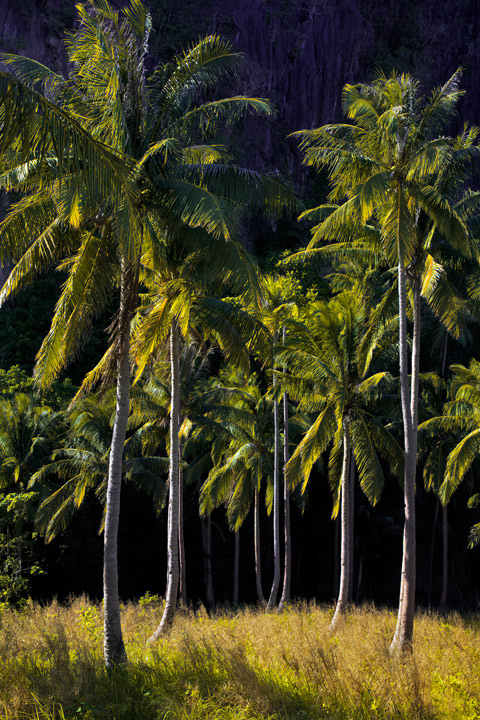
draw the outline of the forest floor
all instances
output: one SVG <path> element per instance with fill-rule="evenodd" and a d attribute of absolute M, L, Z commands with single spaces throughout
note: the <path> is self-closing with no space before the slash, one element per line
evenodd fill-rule
<path fill-rule="evenodd" d="M 388 650 L 395 624 L 395 612 L 370 607 L 353 609 L 340 631 L 333 637 L 329 631 L 332 609 L 313 605 L 298 605 L 279 615 L 248 608 L 208 616 L 204 610 L 179 613 L 169 636 L 152 646 L 145 643 L 159 621 L 162 606 L 146 597 L 137 604 L 126 604 L 122 615 L 129 665 L 108 675 L 103 668 L 101 607 L 79 598 L 66 605 L 54 603 L 43 607 L 29 602 L 23 610 L 0 609 L 0 717 L 10 720 L 33 718 L 37 720 L 181 720 L 301 720 L 479 720 L 480 714 L 480 616 L 419 614 L 416 621 L 413 654 L 400 660 L 391 657 Z"/>

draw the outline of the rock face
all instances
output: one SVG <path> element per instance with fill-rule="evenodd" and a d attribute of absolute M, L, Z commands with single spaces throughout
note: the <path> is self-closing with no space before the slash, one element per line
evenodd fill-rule
<path fill-rule="evenodd" d="M 277 135 L 284 137 L 289 131 L 316 126 L 341 119 L 341 89 L 345 83 L 369 79 L 377 67 L 413 72 L 428 88 L 445 81 L 460 64 L 465 68 L 463 84 L 466 91 L 459 120 L 480 123 L 480 88 L 475 74 L 480 58 L 480 6 L 477 0 L 402 0 L 230 0 L 151 0 L 146 2 L 151 8 L 158 33 L 152 37 L 152 49 L 158 54 L 163 46 L 170 51 L 208 32 L 219 32 L 228 37 L 247 56 L 247 69 L 242 79 L 247 92 L 268 96 L 278 105 Z M 66 71 L 62 42 L 63 28 L 74 26 L 74 3 L 70 0 L 4 0 L 0 5 L 0 45 L 4 50 L 29 55 L 60 71 Z M 269 129 L 256 144 L 262 158 L 259 165 L 281 165 L 274 130 Z M 124 5 L 126 0 L 117 0 L 114 5 Z"/>

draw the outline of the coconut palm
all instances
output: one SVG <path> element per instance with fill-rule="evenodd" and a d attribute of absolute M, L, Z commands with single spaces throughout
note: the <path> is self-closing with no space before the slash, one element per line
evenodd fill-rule
<path fill-rule="evenodd" d="M 319 413 L 287 464 L 287 479 L 290 485 L 300 484 L 304 492 L 314 463 L 333 442 L 329 458 L 329 480 L 334 499 L 334 517 L 341 501 L 341 573 L 339 594 L 332 627 L 336 628 L 346 610 L 349 595 L 350 561 L 350 461 L 352 449 L 358 469 L 361 487 L 372 504 L 377 502 L 383 487 L 383 474 L 378 454 L 389 461 L 392 471 L 398 474 L 402 466 L 402 453 L 394 438 L 368 407 L 383 384 L 393 381 L 386 371 L 375 372 L 375 364 L 381 354 L 391 347 L 391 336 L 395 329 L 394 320 L 380 329 L 368 348 L 362 340 L 364 335 L 366 312 L 362 298 L 351 292 L 345 292 L 328 301 L 314 301 L 305 308 L 302 316 L 303 324 L 297 324 L 297 328 L 278 355 L 280 361 L 286 364 L 288 372 L 286 382 L 293 399 L 298 400 L 300 410 Z"/>
<path fill-rule="evenodd" d="M 451 390 L 454 399 L 445 403 L 442 416 L 431 418 L 420 425 L 419 429 L 437 437 L 445 437 L 445 443 L 451 443 L 453 437 L 455 444 L 446 458 L 445 471 L 438 491 L 439 497 L 443 505 L 447 505 L 454 493 L 463 481 L 472 464 L 480 452 L 480 363 L 472 358 L 468 368 L 461 365 L 451 365 L 454 375 Z M 479 525 L 474 525 L 470 532 L 470 546 L 477 544 L 480 535 Z M 473 496 L 470 502 L 471 507 L 475 506 L 478 500 L 478 496 Z"/>
<path fill-rule="evenodd" d="M 447 600 L 448 584 L 448 505 L 440 502 L 439 495 L 445 474 L 447 456 L 455 444 L 455 437 L 445 428 L 441 433 L 437 423 L 433 423 L 434 428 L 430 428 L 428 420 L 419 425 L 419 448 L 425 459 L 423 466 L 424 485 L 427 492 L 433 492 L 437 497 L 432 534 L 432 542 L 430 554 L 428 604 L 430 604 L 432 579 L 434 540 L 439 506 L 441 504 L 442 511 L 442 587 L 439 605 L 439 610 L 444 612 Z M 421 376 L 422 386 L 422 397 L 423 415 L 428 414 L 431 419 L 437 417 L 445 405 L 449 388 L 445 380 L 435 373 L 429 373 Z"/>
<path fill-rule="evenodd" d="M 100 365 L 86 378 L 85 390 L 103 376 L 104 382 L 116 374 L 118 403 L 110 453 L 105 532 L 104 603 L 105 615 L 105 656 L 107 667 L 126 660 L 120 621 L 116 553 L 122 457 L 129 408 L 129 325 L 136 307 L 141 256 L 148 251 L 153 258 L 158 226 L 171 233 L 188 224 L 204 237 L 208 230 L 211 253 L 235 235 L 236 217 L 232 201 L 249 188 L 251 204 L 261 195 L 265 204 L 277 205 L 282 192 L 278 183 L 232 165 L 224 148 L 205 141 L 225 120 L 240 117 L 249 112 L 271 114 L 271 107 L 267 101 L 238 97 L 198 102 L 237 63 L 239 55 L 217 37 L 207 37 L 168 63 L 157 68 L 147 82 L 145 64 L 152 18 L 138 0 L 118 12 L 105 1 L 78 6 L 79 27 L 67 43 L 67 53 L 72 66 L 68 80 L 27 58 L 3 56 L 16 75 L 0 75 L 3 88 L 0 110 L 3 132 L 1 139 L 4 185 L 27 191 L 27 198 L 14 206 L 2 226 L 4 254 L 21 258 L 2 291 L 1 301 L 29 280 L 41 267 L 64 258 L 68 279 L 60 298 L 50 332 L 39 353 L 36 374 L 38 383 L 47 384 L 76 352 L 115 285 L 120 289 L 120 308 L 112 328 L 112 342 Z"/>
<path fill-rule="evenodd" d="M 144 297 L 135 326 L 134 348 L 137 356 L 138 374 L 169 344 L 170 380 L 170 446 L 169 505 L 168 578 L 165 609 L 161 622 L 151 639 L 155 640 L 168 629 L 173 620 L 177 596 L 179 566 L 178 568 L 179 456 L 179 428 L 182 415 L 180 381 L 180 344 L 191 337 L 215 343 L 220 346 L 229 359 L 248 365 L 249 359 L 244 337 L 256 335 L 255 322 L 248 314 L 236 305 L 209 294 L 213 286 L 218 289 L 218 283 L 245 282 L 245 269 L 250 270 L 250 261 L 241 247 L 228 248 L 228 253 L 217 252 L 213 258 L 206 242 L 194 246 L 188 232 L 178 233 L 173 237 L 165 235 L 158 242 L 165 247 L 155 260 L 155 266 L 146 267 L 144 277 L 148 290 Z M 253 266 L 250 273 L 254 279 Z"/>
<path fill-rule="evenodd" d="M 262 336 L 263 342 L 257 347 L 257 352 L 271 372 L 272 378 L 271 386 L 273 399 L 274 440 L 273 507 L 273 527 L 274 573 L 272 585 L 267 604 L 267 610 L 271 611 L 275 606 L 280 585 L 281 575 L 280 522 L 280 457 L 281 445 L 278 396 L 279 376 L 275 358 L 276 349 L 283 335 L 286 321 L 295 314 L 296 308 L 294 295 L 299 292 L 296 284 L 292 277 L 267 275 L 262 278 L 262 298 L 259 306 L 253 305 L 251 301 L 247 304 L 252 314 L 259 319 L 264 329 Z M 285 540 L 284 591 L 282 595 L 282 608 L 287 600 L 287 594 L 291 569 L 290 564 L 291 559 L 289 517 L 289 498 L 288 489 L 284 489 L 284 530 Z M 288 401 L 285 393 L 283 399 L 285 428 L 288 424 Z M 288 453 L 288 428 L 287 431 L 287 444 L 284 459 Z"/>
<path fill-rule="evenodd" d="M 459 186 L 465 177 L 466 167 L 479 153 L 473 141 L 475 133 L 458 144 L 455 139 L 439 137 L 439 133 L 451 118 L 460 95 L 458 70 L 442 87 L 435 90 L 427 100 L 422 96 L 418 82 L 408 75 L 379 75 L 371 84 L 345 85 L 343 96 L 344 109 L 352 124 L 338 124 L 299 133 L 306 156 L 305 162 L 316 167 L 328 166 L 334 187 L 330 197 L 333 205 L 319 207 L 305 214 L 320 222 L 314 229 L 310 249 L 322 239 L 336 240 L 340 253 L 353 236 L 357 250 L 374 260 L 382 255 L 390 266 L 397 268 L 401 397 L 405 451 L 405 518 L 402 575 L 397 626 L 391 649 L 400 652 L 410 647 L 413 634 L 415 591 L 415 479 L 417 448 L 418 388 L 420 335 L 420 297 L 440 294 L 442 273 L 431 252 L 434 241 L 441 235 L 466 255 L 472 254 L 464 214 L 452 202 L 451 185 Z M 412 380 L 407 373 L 407 283 L 413 306 Z M 431 302 L 440 317 L 447 319 L 456 303 Z M 448 166 L 453 168 L 448 187 L 444 185 L 442 172 Z M 459 162 L 454 160 L 458 149 Z"/>
<path fill-rule="evenodd" d="M 198 434 L 215 440 L 211 450 L 213 465 L 206 480 L 202 486 L 200 497 L 200 510 L 202 514 L 210 514 L 215 507 L 225 504 L 229 526 L 233 532 L 238 532 L 254 501 L 254 542 L 256 587 L 258 600 L 261 604 L 265 603 L 262 584 L 260 546 L 259 497 L 262 482 L 266 481 L 267 512 L 271 512 L 273 503 L 273 482 L 274 464 L 272 460 L 276 442 L 272 440 L 272 401 L 262 394 L 257 376 L 253 374 L 247 376 L 244 372 L 231 368 L 226 368 L 217 380 L 212 380 L 206 396 L 209 408 L 206 412 L 203 427 L 199 426 Z"/>
<path fill-rule="evenodd" d="M 12 490 L 14 483 L 25 492 L 33 474 L 47 460 L 60 429 L 62 420 L 61 413 L 56 413 L 48 406 L 39 404 L 33 396 L 22 392 L 9 397 L 1 397 L 0 402 L 0 488 Z"/>
<path fill-rule="evenodd" d="M 29 488 L 39 491 L 44 499 L 38 510 L 36 521 L 43 532 L 47 543 L 65 529 L 74 512 L 80 508 L 88 492 L 94 492 L 100 503 L 105 509 L 109 454 L 115 411 L 115 396 L 110 390 L 104 397 L 94 395 L 84 398 L 66 413 L 64 420 L 65 426 L 63 436 L 56 440 L 61 442 L 48 458 L 44 456 L 42 466 L 30 477 Z M 160 481 L 168 466 L 168 461 L 153 448 L 144 426 L 137 427 L 136 431 L 131 434 L 125 444 L 125 457 L 123 465 L 123 478 L 151 496 L 157 513 L 163 508 L 165 493 L 164 483 Z M 103 517 L 100 529 L 105 529 Z"/>

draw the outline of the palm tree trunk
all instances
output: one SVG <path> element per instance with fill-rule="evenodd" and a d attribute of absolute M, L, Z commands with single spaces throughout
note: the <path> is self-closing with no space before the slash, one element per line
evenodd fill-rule
<path fill-rule="evenodd" d="M 177 598 L 179 578 L 179 537 L 178 533 L 179 503 L 179 433 L 180 399 L 179 359 L 180 353 L 179 333 L 176 321 L 172 320 L 170 334 L 171 395 L 170 424 L 170 449 L 168 527 L 167 549 L 168 553 L 167 585 L 164 612 L 159 626 L 150 638 L 149 642 L 156 640 L 169 629 L 173 622 Z"/>
<path fill-rule="evenodd" d="M 105 664 L 108 669 L 127 662 L 127 656 L 123 640 L 120 613 L 120 605 L 118 587 L 118 560 L 117 545 L 124 445 L 126 437 L 129 408 L 130 385 L 129 344 L 130 327 L 128 301 L 128 292 L 129 274 L 122 260 L 121 275 L 121 287 L 119 329 L 119 353 L 117 363 L 116 402 L 108 471 L 104 539 L 103 588 L 104 608 L 104 654 Z"/>
<path fill-rule="evenodd" d="M 239 530 L 236 530 L 234 534 L 234 564 L 233 599 L 233 604 L 238 606 L 239 594 L 239 563 L 240 553 Z"/>
<path fill-rule="evenodd" d="M 280 524 L 279 520 L 280 512 L 279 503 L 280 503 L 279 480 L 279 454 L 280 438 L 278 408 L 278 402 L 275 398 L 274 403 L 274 464 L 273 497 L 273 527 L 274 561 L 274 574 L 271 591 L 267 605 L 267 611 L 272 611 L 276 602 L 280 581 Z M 277 382 L 276 372 L 274 370 L 273 375 L 273 386 L 275 390 Z M 276 333 L 273 341 L 275 349 L 276 341 Z"/>
<path fill-rule="evenodd" d="M 412 376 L 411 397 L 408 377 L 407 356 L 406 301 L 406 287 L 405 270 L 401 261 L 398 269 L 399 314 L 400 383 L 405 447 L 404 489 L 405 515 L 402 568 L 399 607 L 395 634 L 390 647 L 391 653 L 402 653 L 411 648 L 413 637 L 416 571 L 415 485 L 417 440 L 418 386 L 420 339 L 420 279 L 415 277 L 413 290 L 414 306 L 414 327 L 412 357 Z"/>
<path fill-rule="evenodd" d="M 331 629 L 336 630 L 344 616 L 348 605 L 350 573 L 350 502 L 349 479 L 350 457 L 350 443 L 347 419 L 343 419 L 343 443 L 344 447 L 341 486 L 341 560 L 340 587 L 334 616 L 331 623 Z"/>
<path fill-rule="evenodd" d="M 434 517 L 433 521 L 432 530 L 430 549 L 429 559 L 428 580 L 428 586 L 427 605 L 430 609 L 431 605 L 432 587 L 433 568 L 433 564 L 435 544 L 436 527 L 440 502 L 437 495 Z"/>
<path fill-rule="evenodd" d="M 284 567 L 283 588 L 278 610 L 282 612 L 290 600 L 291 570 L 291 542 L 290 519 L 290 495 L 285 476 L 285 468 L 289 459 L 289 427 L 288 404 L 288 394 L 284 391 L 283 398 L 284 430 L 284 481 L 283 485 L 284 493 L 283 497 L 284 503 Z M 285 344 L 286 334 L 286 329 L 284 326 L 283 331 L 283 341 Z"/>
<path fill-rule="evenodd" d="M 185 550 L 184 525 L 184 509 L 183 486 L 183 466 L 182 468 L 183 454 L 182 442 L 179 438 L 179 475 L 178 479 L 179 485 L 179 492 L 178 505 L 179 509 L 178 518 L 179 559 L 179 596 L 182 603 L 185 607 L 187 602 L 186 585 L 186 573 Z M 181 424 L 181 417 L 178 423 Z"/>
<path fill-rule="evenodd" d="M 439 607 L 440 612 L 444 612 L 447 604 L 448 582 L 448 505 L 442 505 L 442 584 L 442 589 Z"/>
<path fill-rule="evenodd" d="M 350 514 L 349 523 L 349 573 L 348 596 L 347 601 L 350 605 L 353 599 L 354 575 L 354 562 L 355 558 L 354 537 L 354 521 L 355 499 L 355 457 L 353 451 L 350 452 L 350 466 L 349 487 L 350 497 L 349 510 Z"/>
<path fill-rule="evenodd" d="M 204 584 L 205 600 L 207 608 L 210 609 L 214 606 L 214 599 L 212 573 L 212 561 L 211 538 L 211 516 L 209 515 L 205 518 L 201 518 L 202 537 L 203 547 L 204 577 Z"/>
<path fill-rule="evenodd" d="M 261 560 L 260 529 L 259 506 L 259 495 L 258 484 L 255 485 L 254 502 L 254 542 L 255 564 L 255 573 L 257 596 L 259 603 L 265 606 L 265 600 L 262 587 Z"/>

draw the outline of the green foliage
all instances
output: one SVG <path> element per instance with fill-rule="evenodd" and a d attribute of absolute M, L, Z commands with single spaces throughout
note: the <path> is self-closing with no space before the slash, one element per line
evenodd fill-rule
<path fill-rule="evenodd" d="M 0 603 L 4 603 L 18 606 L 25 602 L 30 590 L 32 577 L 43 572 L 36 559 L 35 548 L 36 532 L 32 532 L 32 522 L 39 495 L 34 492 L 16 493 L 0 494 Z"/>
<path fill-rule="evenodd" d="M 25 370 L 22 370 L 19 365 L 15 365 L 6 370 L 0 368 L 0 394 L 14 394 L 18 392 L 27 393 L 33 391 L 33 378 L 28 375 Z"/>

